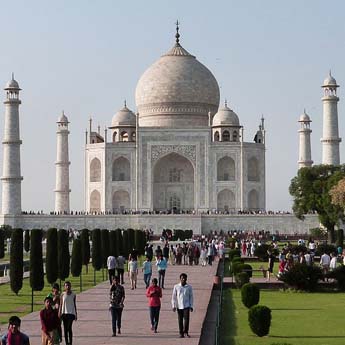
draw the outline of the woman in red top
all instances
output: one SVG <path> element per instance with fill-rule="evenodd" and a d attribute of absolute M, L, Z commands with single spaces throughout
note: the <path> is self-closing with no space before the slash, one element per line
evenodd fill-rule
<path fill-rule="evenodd" d="M 151 330 L 155 333 L 157 333 L 157 329 L 159 320 L 159 316 L 161 304 L 162 293 L 162 289 L 158 286 L 158 282 L 157 278 L 153 278 L 152 281 L 152 285 L 147 288 L 146 295 L 149 299 L 150 321 L 151 319 Z"/>

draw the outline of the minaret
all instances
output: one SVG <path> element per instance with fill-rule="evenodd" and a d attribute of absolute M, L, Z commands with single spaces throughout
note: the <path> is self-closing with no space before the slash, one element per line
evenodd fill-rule
<path fill-rule="evenodd" d="M 342 138 L 339 138 L 338 127 L 338 115 L 337 104 L 339 100 L 337 96 L 337 88 L 340 86 L 336 84 L 336 80 L 332 76 L 330 71 L 328 77 L 324 81 L 322 87 L 324 91 L 324 96 L 322 97 L 323 105 L 323 136 L 321 140 L 322 144 L 322 164 L 335 165 L 340 165 L 339 144 Z"/>
<path fill-rule="evenodd" d="M 298 122 L 300 123 L 300 129 L 298 130 L 299 136 L 299 154 L 298 167 L 299 169 L 303 167 L 311 167 L 313 163 L 312 159 L 311 158 L 311 145 L 310 136 L 312 132 L 310 128 L 310 123 L 312 122 L 310 118 L 307 114 L 305 110 L 304 111 L 304 112 L 300 117 Z"/>
<path fill-rule="evenodd" d="M 3 144 L 3 174 L 1 179 L 2 181 L 2 214 L 6 215 L 7 214 L 12 215 L 21 214 L 21 182 L 22 180 L 20 162 L 20 146 L 22 142 L 20 139 L 19 120 L 19 106 L 21 102 L 19 98 L 19 94 L 20 88 L 12 73 L 12 79 L 7 84 L 4 90 L 6 91 L 5 110 L 5 116 Z"/>
<path fill-rule="evenodd" d="M 69 133 L 68 126 L 68 119 L 63 111 L 61 116 L 57 122 L 57 160 L 55 164 L 56 166 L 56 178 L 55 201 L 55 212 L 60 214 L 69 213 L 70 209 L 69 195 L 71 191 L 69 187 L 69 167 L 70 163 L 69 160 L 68 137 Z"/>

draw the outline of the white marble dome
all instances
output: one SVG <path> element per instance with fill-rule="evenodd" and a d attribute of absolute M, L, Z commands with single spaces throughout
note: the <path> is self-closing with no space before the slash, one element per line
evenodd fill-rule
<path fill-rule="evenodd" d="M 11 80 L 7 82 L 5 89 L 6 90 L 11 89 L 20 90 L 20 88 L 18 82 L 12 78 Z"/>
<path fill-rule="evenodd" d="M 213 114 L 217 111 L 219 104 L 219 87 L 217 81 L 211 72 L 192 55 L 187 52 L 178 42 L 174 47 L 146 70 L 139 80 L 136 89 L 135 99 L 139 114 L 139 126 L 184 128 L 187 127 L 202 127 L 208 125 L 208 114 L 209 110 Z"/>
<path fill-rule="evenodd" d="M 117 112 L 112 118 L 111 127 L 128 126 L 136 126 L 136 115 L 125 105 L 122 109 Z"/>
<path fill-rule="evenodd" d="M 220 108 L 218 112 L 214 115 L 213 119 L 212 124 L 213 127 L 218 126 L 240 126 L 239 118 L 238 117 L 236 113 L 232 110 L 225 103 L 224 107 Z"/>
<path fill-rule="evenodd" d="M 335 79 L 331 74 L 331 72 L 329 72 L 328 76 L 324 79 L 323 86 L 337 86 L 337 83 Z"/>
<path fill-rule="evenodd" d="M 299 120 L 299 122 L 311 122 L 311 120 L 309 116 L 306 112 L 305 109 L 303 113 L 300 117 Z"/>
<path fill-rule="evenodd" d="M 57 122 L 60 123 L 68 123 L 68 119 L 64 112 L 65 111 L 63 111 L 60 117 L 59 117 Z"/>

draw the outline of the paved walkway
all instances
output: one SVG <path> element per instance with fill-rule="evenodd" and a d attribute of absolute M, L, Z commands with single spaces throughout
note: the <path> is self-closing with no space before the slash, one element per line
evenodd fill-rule
<path fill-rule="evenodd" d="M 122 334 L 115 338 L 111 336 L 111 317 L 108 310 L 109 302 L 109 283 L 103 283 L 77 296 L 78 320 L 73 325 L 74 338 L 73 345 L 123 344 L 128 345 L 182 344 L 195 345 L 199 344 L 202 326 L 210 299 L 213 285 L 213 277 L 216 271 L 216 264 L 207 267 L 195 266 L 168 266 L 165 287 L 163 294 L 158 333 L 154 334 L 150 329 L 149 314 L 142 273 L 139 273 L 138 286 L 136 290 L 129 289 L 129 278 L 125 276 L 125 287 L 126 297 L 122 320 Z M 171 310 L 171 297 L 173 285 L 179 281 L 179 275 L 183 272 L 188 273 L 188 282 L 193 286 L 194 294 L 194 311 L 191 315 L 190 330 L 191 338 L 178 338 L 178 332 L 177 315 Z M 30 335 L 31 345 L 40 345 L 40 325 L 38 311 L 24 317 L 22 323 L 22 331 Z"/>

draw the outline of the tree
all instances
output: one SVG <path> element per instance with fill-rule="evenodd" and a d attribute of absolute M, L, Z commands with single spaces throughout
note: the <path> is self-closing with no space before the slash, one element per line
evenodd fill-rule
<path fill-rule="evenodd" d="M 46 273 L 47 281 L 51 284 L 52 284 L 57 280 L 58 276 L 58 246 L 57 248 L 58 240 L 57 229 L 55 228 L 51 228 L 47 230 L 46 254 Z"/>
<path fill-rule="evenodd" d="M 4 229 L 0 228 L 0 259 L 3 258 L 4 258 L 5 254 L 5 233 Z"/>
<path fill-rule="evenodd" d="M 103 268 L 107 268 L 107 259 L 109 255 L 109 232 L 107 229 L 103 229 L 101 232 L 101 248 L 102 262 L 102 266 Z"/>
<path fill-rule="evenodd" d="M 27 254 L 30 250 L 30 232 L 29 230 L 25 230 L 24 237 L 24 249 Z"/>
<path fill-rule="evenodd" d="M 68 231 L 64 230 L 65 229 L 60 229 L 58 232 L 58 277 L 60 280 L 64 280 L 69 276 L 70 262 L 69 242 L 69 238 Z"/>
<path fill-rule="evenodd" d="M 129 252 L 129 244 L 128 235 L 128 231 L 124 230 L 122 233 L 122 249 L 123 253 L 122 253 L 125 258 L 128 258 Z"/>
<path fill-rule="evenodd" d="M 297 176 L 292 179 L 289 189 L 290 194 L 293 196 L 293 211 L 297 218 L 304 219 L 304 215 L 310 212 L 317 212 L 320 221 L 327 229 L 330 241 L 334 242 L 334 226 L 339 223 L 339 219 L 343 216 L 342 208 L 339 206 L 332 203 L 330 191 L 341 179 L 345 177 L 345 165 L 338 166 L 326 165 L 315 165 L 317 166 L 303 168 L 299 169 Z"/>
<path fill-rule="evenodd" d="M 102 267 L 102 262 L 101 249 L 102 251 L 101 244 L 101 236 L 100 229 L 94 229 L 92 232 L 92 266 L 93 266 L 95 270 L 100 270 Z"/>
<path fill-rule="evenodd" d="M 124 255 L 123 250 L 123 241 L 122 230 L 118 228 L 118 229 L 115 230 L 116 234 L 116 243 L 117 253 L 116 257 L 117 256 L 121 254 Z"/>
<path fill-rule="evenodd" d="M 71 272 L 72 276 L 76 277 L 80 276 L 82 269 L 82 252 L 81 239 L 79 238 L 75 238 L 73 241 L 72 253 L 71 266 Z"/>
<path fill-rule="evenodd" d="M 33 291 L 41 291 L 44 287 L 44 276 L 43 263 L 42 240 L 42 229 L 33 229 L 31 231 L 31 235 L 30 248 L 31 246 L 30 255 L 30 285 Z"/>
<path fill-rule="evenodd" d="M 10 263 L 10 283 L 11 289 L 17 296 L 20 289 L 21 291 L 23 280 L 23 229 L 12 229 L 11 240 Z"/>
<path fill-rule="evenodd" d="M 137 249 L 139 248 L 135 248 L 135 240 L 134 235 L 135 237 L 134 233 L 135 235 L 134 229 L 130 228 L 128 230 L 127 228 L 128 240 L 128 255 L 134 248 Z"/>
<path fill-rule="evenodd" d="M 111 255 L 117 257 L 118 255 L 117 248 L 116 235 L 116 231 L 112 230 L 110 231 L 109 232 L 109 255 Z"/>
<path fill-rule="evenodd" d="M 86 271 L 88 274 L 88 265 L 90 261 L 90 241 L 89 230 L 87 229 L 83 229 L 81 232 L 81 244 L 82 260 L 82 264 L 86 266 Z"/>

